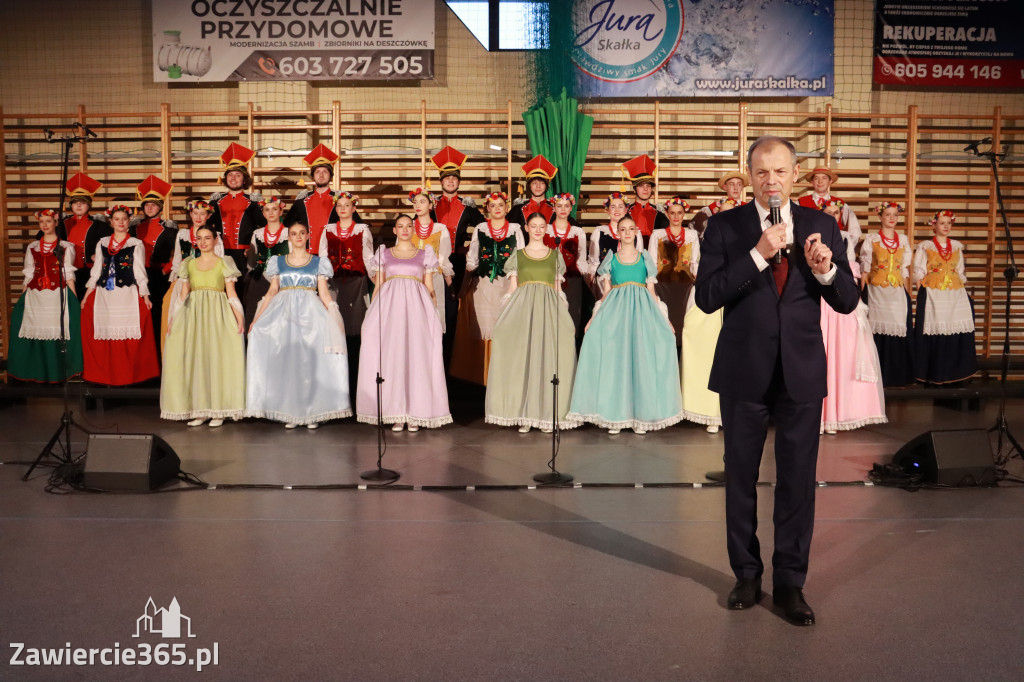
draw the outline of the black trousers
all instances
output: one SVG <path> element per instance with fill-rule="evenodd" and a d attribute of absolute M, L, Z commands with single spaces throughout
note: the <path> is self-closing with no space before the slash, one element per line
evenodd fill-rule
<path fill-rule="evenodd" d="M 777 479 L 773 519 L 775 548 L 772 559 L 774 586 L 803 587 L 806 577 L 813 529 L 816 482 L 816 469 L 822 401 L 794 402 L 787 393 L 779 362 L 771 385 L 760 401 L 745 401 L 720 395 L 725 445 L 727 544 L 731 567 L 736 577 L 745 579 L 760 578 L 764 569 L 757 534 L 757 483 L 760 464 L 770 421 L 776 425 L 775 452 Z"/>

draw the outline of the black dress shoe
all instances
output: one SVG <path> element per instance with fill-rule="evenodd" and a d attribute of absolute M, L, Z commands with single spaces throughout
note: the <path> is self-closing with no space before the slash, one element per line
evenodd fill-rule
<path fill-rule="evenodd" d="M 773 589 L 773 602 L 782 609 L 787 620 L 795 625 L 808 626 L 815 624 L 814 612 L 805 600 L 801 588 L 789 586 L 778 586 Z"/>
<path fill-rule="evenodd" d="M 727 604 L 729 610 L 741 610 L 753 607 L 762 598 L 761 581 L 759 577 L 754 579 L 738 579 L 733 589 L 729 594 Z"/>

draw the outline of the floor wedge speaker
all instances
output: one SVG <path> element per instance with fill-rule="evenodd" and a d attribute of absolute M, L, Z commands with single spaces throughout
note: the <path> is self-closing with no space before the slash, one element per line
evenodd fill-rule
<path fill-rule="evenodd" d="M 107 490 L 128 491 L 146 491 L 153 490 L 175 478 L 180 468 L 180 459 L 166 442 L 153 434 L 114 434 L 92 433 L 88 439 L 84 472 L 85 487 Z"/>
<path fill-rule="evenodd" d="M 992 451 L 987 429 L 962 429 L 928 431 L 912 439 L 897 452 L 892 462 L 909 473 L 920 473 L 924 481 L 942 485 L 957 486 L 994 485 L 995 479 Z"/>

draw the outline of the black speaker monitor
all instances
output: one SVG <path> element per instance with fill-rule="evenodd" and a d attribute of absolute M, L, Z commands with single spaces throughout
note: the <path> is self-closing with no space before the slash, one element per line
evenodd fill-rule
<path fill-rule="evenodd" d="M 105 434 L 95 433 L 89 435 L 84 472 L 85 487 L 107 490 L 130 491 L 146 491 L 153 490 L 176 477 L 180 467 L 180 459 L 166 442 L 153 434 Z"/>
<path fill-rule="evenodd" d="M 928 431 L 912 439 L 895 454 L 892 462 L 909 473 L 921 473 L 923 481 L 951 486 L 992 485 L 996 482 L 992 454 L 987 429 L 962 429 Z"/>

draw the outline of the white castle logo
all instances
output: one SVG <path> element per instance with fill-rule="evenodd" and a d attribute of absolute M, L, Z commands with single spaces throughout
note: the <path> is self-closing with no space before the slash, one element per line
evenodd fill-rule
<path fill-rule="evenodd" d="M 151 596 L 145 607 L 144 615 L 137 619 L 137 629 L 133 637 L 140 637 L 141 633 L 161 634 L 165 638 L 182 638 L 182 623 L 184 620 L 186 636 L 190 638 L 196 637 L 191 630 L 191 619 L 181 614 L 181 610 L 176 598 L 172 598 L 169 607 L 157 609 Z"/>

